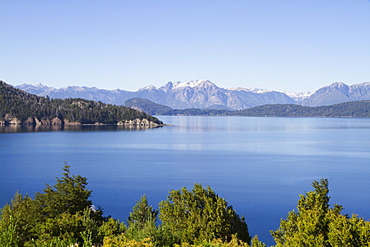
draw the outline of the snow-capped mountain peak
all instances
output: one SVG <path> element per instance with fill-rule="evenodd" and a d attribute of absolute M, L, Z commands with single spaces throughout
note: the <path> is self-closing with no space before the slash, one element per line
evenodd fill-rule
<path fill-rule="evenodd" d="M 139 91 L 150 90 L 154 90 L 158 89 L 154 86 L 152 85 L 148 85 L 150 86 L 147 86 L 138 90 Z"/>
<path fill-rule="evenodd" d="M 298 93 L 290 92 L 282 92 L 284 93 L 288 96 L 293 99 L 297 102 L 301 102 L 306 99 L 310 97 L 313 93 L 312 93 L 308 91 L 309 92 L 302 92 Z"/>
<path fill-rule="evenodd" d="M 342 82 L 335 82 L 330 85 L 325 87 L 332 88 L 347 88 L 348 86 Z"/>
<path fill-rule="evenodd" d="M 196 81 L 179 82 L 178 82 L 173 85 L 173 89 L 191 88 L 195 88 L 201 86 L 207 85 L 208 86 L 216 86 L 211 81 L 207 80 L 194 80 Z"/>
<path fill-rule="evenodd" d="M 269 90 L 257 88 L 246 88 L 238 87 L 236 88 L 231 88 L 228 90 L 237 91 L 242 91 L 256 93 L 260 94 L 262 93 L 273 92 L 273 90 Z"/>
<path fill-rule="evenodd" d="M 249 90 L 254 93 L 258 93 L 261 94 L 262 93 L 273 92 L 273 90 L 269 90 L 257 88 L 253 88 Z"/>
<path fill-rule="evenodd" d="M 227 90 L 236 91 L 245 91 L 249 92 L 250 90 L 250 89 L 239 87 L 235 87 L 237 88 L 230 88 Z"/>

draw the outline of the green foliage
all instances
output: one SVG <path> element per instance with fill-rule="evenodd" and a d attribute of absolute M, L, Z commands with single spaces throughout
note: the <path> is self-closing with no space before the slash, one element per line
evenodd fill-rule
<path fill-rule="evenodd" d="M 178 247 L 249 247 L 248 243 L 246 243 L 237 238 L 235 235 L 232 235 L 230 240 L 229 241 L 225 241 L 221 239 L 214 239 L 211 241 L 204 241 L 201 243 L 197 244 L 181 243 L 180 245 L 176 244 L 173 246 Z M 260 246 L 255 246 L 258 247 Z"/>
<path fill-rule="evenodd" d="M 124 104 L 124 106 L 140 110 L 152 115 L 167 115 L 167 113 L 172 111 L 172 108 L 169 107 L 164 105 L 157 104 L 147 99 L 141 98 L 134 98 L 127 100 Z"/>
<path fill-rule="evenodd" d="M 25 246 L 32 246 L 32 242 L 38 246 L 44 243 L 55 243 L 59 241 L 65 243 L 72 244 L 78 242 L 81 238 L 78 233 L 82 230 L 82 224 L 80 215 L 78 214 L 61 213 L 60 215 L 55 216 L 52 218 L 47 218 L 44 220 L 39 222 L 37 226 L 37 230 L 36 234 Z"/>
<path fill-rule="evenodd" d="M 161 105 L 157 104 L 146 99 L 139 98 L 135 98 L 125 102 L 125 105 L 129 107 L 134 107 L 153 115 L 175 115 L 198 116 L 244 116 L 267 117 L 366 117 L 366 118 L 370 117 L 370 101 L 362 101 L 346 102 L 338 104 L 314 107 L 304 106 L 293 104 L 268 104 L 237 111 L 233 111 L 225 109 L 199 109 L 195 108 L 187 109 L 174 109 Z"/>
<path fill-rule="evenodd" d="M 172 233 L 174 238 L 178 243 L 182 242 L 195 243 L 206 240 L 221 238 L 231 239 L 233 234 L 237 234 L 238 238 L 246 242 L 250 241 L 247 224 L 245 222 L 244 217 L 239 217 L 233 209 L 224 199 L 220 197 L 208 186 L 205 190 L 200 184 L 195 184 L 193 190 L 189 192 L 186 188 L 171 191 L 166 201 L 160 202 L 160 212 L 159 216 L 162 223 L 162 227 Z"/>
<path fill-rule="evenodd" d="M 57 182 L 54 186 L 46 185 L 47 186 L 44 190 L 44 193 L 36 193 L 35 200 L 41 210 L 43 217 L 52 218 L 61 214 L 64 213 L 74 214 L 78 212 L 82 212 L 85 208 L 89 208 L 92 204 L 92 203 L 89 199 L 92 191 L 91 191 L 86 188 L 87 182 L 87 178 L 79 176 L 71 176 L 70 174 L 69 165 L 65 165 L 63 171 L 64 169 L 63 178 L 57 178 Z"/>
<path fill-rule="evenodd" d="M 49 122 L 56 117 L 62 121 L 77 122 L 84 124 L 93 124 L 97 123 L 112 124 L 116 124 L 121 121 L 139 119 L 146 119 L 158 124 L 162 124 L 162 122 L 156 118 L 145 113 L 129 108 L 121 106 L 117 106 L 83 99 L 51 99 L 47 97 L 41 97 L 27 93 L 19 89 L 17 89 L 1 81 L 0 82 L 0 105 L 2 106 L 0 109 L 0 121 L 2 120 L 6 122 L 10 119 L 16 118 L 24 123 L 31 124 L 35 124 L 35 117 L 39 121 L 43 121 Z"/>
<path fill-rule="evenodd" d="M 122 235 L 114 236 L 108 236 L 104 238 L 103 247 L 152 247 L 153 245 L 153 243 L 149 240 L 151 239 L 144 239 L 140 241 L 130 239 L 124 234 L 120 234 Z"/>
<path fill-rule="evenodd" d="M 20 241 L 20 237 L 17 233 L 17 220 L 12 211 L 10 205 L 6 205 L 1 211 L 0 216 L 1 214 L 0 223 L 0 246 L 9 247 L 14 247 L 19 246 Z"/>
<path fill-rule="evenodd" d="M 323 178 L 320 182 L 314 181 L 312 184 L 314 190 L 305 194 L 300 196 L 297 207 L 297 212 L 293 211 L 288 213 L 287 219 L 282 219 L 279 228 L 271 233 L 278 246 L 355 246 L 368 246 L 370 239 L 370 223 L 356 217 L 349 218 L 340 214 L 343 207 L 336 205 L 331 209 L 329 205 L 328 188 L 328 180 Z"/>
<path fill-rule="evenodd" d="M 40 215 L 37 207 L 33 200 L 28 196 L 23 196 L 17 192 L 13 198 L 10 205 L 8 204 L 2 209 L 1 213 L 0 228 L 2 233 L 1 235 L 1 239 L 7 238 L 10 243 L 18 243 L 13 246 L 17 246 L 26 241 L 36 234 L 36 230 L 37 223 L 40 219 Z M 4 244 L 0 245 L 1 246 L 5 245 Z"/>
<path fill-rule="evenodd" d="M 128 222 L 129 227 L 134 227 L 143 228 L 145 224 L 149 221 L 156 221 L 156 218 L 158 213 L 157 211 L 153 209 L 153 207 L 148 205 L 148 203 L 146 195 L 143 195 L 133 208 L 133 212 L 130 213 L 129 217 L 127 222 Z"/>
<path fill-rule="evenodd" d="M 350 219 L 345 215 L 341 215 L 333 210 L 329 210 L 327 217 L 329 222 L 328 227 L 329 227 L 328 236 L 328 243 L 332 246 L 338 246 L 342 247 L 353 246 L 370 246 L 370 222 L 358 217 L 354 214 Z"/>
<path fill-rule="evenodd" d="M 36 239 L 38 240 L 33 239 L 29 242 L 25 244 L 25 247 L 75 247 L 76 242 L 72 239 L 68 239 L 57 237 L 53 237 L 52 239 L 46 240 L 42 240 Z"/>
<path fill-rule="evenodd" d="M 43 193 L 36 193 L 35 199 L 16 193 L 10 204 L 6 205 L 1 211 L 0 226 L 1 231 L 0 240 L 0 246 L 6 246 L 5 243 L 9 243 L 8 246 L 66 246 L 66 244 L 81 243 L 99 243 L 103 240 L 105 232 L 117 232 L 117 226 L 113 224 L 110 226 L 111 221 L 105 222 L 106 218 L 102 217 L 102 210 L 89 209 L 92 204 L 89 199 L 91 192 L 86 187 L 87 183 L 84 177 L 70 175 L 70 166 L 65 165 L 62 179 L 57 177 L 57 183 L 53 186 L 47 185 Z"/>
<path fill-rule="evenodd" d="M 0 211 L 0 246 L 11 247 L 40 247 L 91 246 L 111 247 L 116 246 L 168 246 L 191 247 L 235 247 L 239 246 L 266 247 L 256 236 L 251 240 L 244 218 L 238 216 L 231 206 L 222 198 L 217 195 L 210 187 L 204 188 L 200 184 L 195 184 L 193 190 L 189 191 L 185 188 L 170 191 L 167 200 L 161 202 L 159 216 L 162 222 L 159 226 L 156 222 L 158 212 L 149 205 L 145 195 L 136 203 L 128 219 L 128 226 L 118 220 L 102 217 L 102 210 L 96 210 L 89 198 L 92 192 L 86 188 L 87 181 L 84 177 L 70 175 L 70 166 L 65 165 L 62 178 L 58 178 L 54 186 L 47 185 L 43 193 L 37 193 L 35 199 L 16 193 L 10 204 L 6 204 Z M 349 216 L 341 214 L 342 207 L 337 205 L 330 207 L 329 198 L 328 179 L 324 179 L 311 183 L 314 189 L 299 198 L 296 211 L 289 212 L 287 218 L 281 220 L 279 229 L 271 232 L 277 246 L 325 246 L 329 247 L 336 246 L 342 247 L 353 246 L 369 246 L 370 240 L 370 222 L 355 215 Z"/>
<path fill-rule="evenodd" d="M 232 112 L 232 115 L 246 116 L 267 117 L 355 117 L 370 118 L 370 101 L 355 101 L 353 102 L 348 102 L 337 104 L 324 106 L 312 107 L 290 104 L 279 104 L 267 105 L 259 106 L 239 111 Z"/>
<path fill-rule="evenodd" d="M 155 103 L 147 99 L 141 98 L 133 98 L 128 100 L 123 104 L 127 107 L 131 107 L 145 112 L 152 115 L 176 115 L 199 116 L 209 116 L 228 115 L 232 112 L 227 110 L 221 109 L 199 109 L 195 108 L 185 109 L 173 109 L 167 106 Z"/>
<path fill-rule="evenodd" d="M 123 234 L 126 230 L 126 225 L 118 220 L 111 218 L 107 218 L 109 219 L 104 220 L 98 230 L 98 235 L 100 239 L 102 239 L 106 236 L 117 236 Z"/>
<path fill-rule="evenodd" d="M 148 205 L 147 198 L 145 194 L 136 204 L 133 208 L 133 211 L 131 212 L 127 222 L 128 224 L 127 235 L 129 239 L 134 239 L 140 241 L 149 238 L 153 241 L 152 242 L 157 244 L 161 242 L 160 231 L 156 225 L 156 220 L 158 212 Z"/>

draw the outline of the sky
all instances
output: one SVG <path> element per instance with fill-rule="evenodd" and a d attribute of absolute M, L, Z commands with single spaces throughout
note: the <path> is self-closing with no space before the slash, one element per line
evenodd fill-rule
<path fill-rule="evenodd" d="M 58 88 L 68 86 L 83 86 L 134 91 L 149 85 L 160 87 L 171 81 L 209 80 L 222 88 L 245 87 L 294 92 L 312 92 L 334 82 L 343 82 L 349 85 L 370 81 L 370 0 L 364 0 L 140 0 L 67 0 L 61 1 L 39 0 L 28 1 L 22 0 L 0 0 L 0 79 L 12 85 L 29 84 L 41 84 Z"/>

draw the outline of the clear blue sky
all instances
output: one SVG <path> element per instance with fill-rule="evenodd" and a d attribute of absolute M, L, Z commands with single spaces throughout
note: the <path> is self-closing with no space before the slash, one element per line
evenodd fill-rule
<path fill-rule="evenodd" d="M 71 85 L 90 86 L 109 89 L 118 88 L 133 91 L 148 85 L 161 86 L 168 82 L 207 79 L 224 88 L 236 87 L 259 88 L 297 92 L 312 91 L 339 80 L 349 85 L 370 81 L 370 0 L 181 0 L 120 0 L 98 1 L 90 0 L 38 1 L 0 0 L 0 79 L 13 85 L 25 83 L 36 84 L 40 83 L 58 88 Z"/>

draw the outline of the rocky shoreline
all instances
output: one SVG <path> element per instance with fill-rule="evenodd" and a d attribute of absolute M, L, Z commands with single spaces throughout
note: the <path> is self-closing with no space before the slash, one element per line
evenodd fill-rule
<path fill-rule="evenodd" d="M 158 127 L 165 126 L 165 124 L 158 124 L 154 122 L 150 121 L 146 119 L 142 119 L 136 118 L 138 119 L 120 121 L 115 124 L 108 124 L 104 123 L 96 122 L 92 124 L 87 124 L 79 122 L 72 122 L 67 119 L 63 120 L 57 117 L 50 119 L 39 119 L 35 117 L 29 117 L 23 122 L 17 118 L 8 114 L 0 121 L 0 125 L 14 125 L 37 126 L 67 126 L 90 125 L 115 125 L 131 127 L 154 128 Z"/>

